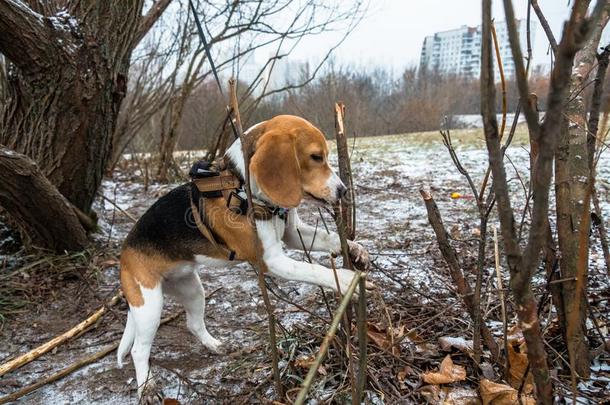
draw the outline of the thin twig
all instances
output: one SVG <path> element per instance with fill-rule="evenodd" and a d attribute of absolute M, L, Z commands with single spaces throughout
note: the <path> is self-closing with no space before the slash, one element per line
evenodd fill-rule
<path fill-rule="evenodd" d="M 264 275 L 267 271 L 267 267 L 263 259 L 262 249 L 262 245 L 257 232 L 256 222 L 253 218 L 253 201 L 250 183 L 249 161 L 250 157 L 246 148 L 246 141 L 240 118 L 237 97 L 236 83 L 235 79 L 230 79 L 229 83 L 230 89 L 230 100 L 231 106 L 234 116 L 234 124 L 239 136 L 241 143 L 245 169 L 245 185 L 248 203 L 248 217 L 254 229 L 254 234 L 256 250 L 256 265 L 258 268 L 258 283 L 268 316 L 269 336 L 269 340 L 272 357 L 272 365 L 277 396 L 280 398 L 283 397 L 283 387 L 281 381 L 279 369 L 279 356 L 277 347 L 276 332 L 276 325 L 274 309 L 270 301 L 264 280 Z"/>
<path fill-rule="evenodd" d="M 364 275 L 359 271 L 357 271 L 337 309 L 330 327 L 321 345 L 314 361 L 310 367 L 302 386 L 301 390 L 298 395 L 294 403 L 296 405 L 303 405 L 314 378 L 318 371 L 319 367 L 324 359 L 329 346 L 334 337 L 345 312 L 347 309 L 359 283 L 359 279 Z M 364 294 L 365 292 L 361 290 L 360 294 Z"/>

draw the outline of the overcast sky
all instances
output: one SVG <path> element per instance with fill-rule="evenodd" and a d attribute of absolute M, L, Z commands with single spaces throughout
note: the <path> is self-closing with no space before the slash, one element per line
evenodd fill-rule
<path fill-rule="evenodd" d="M 404 67 L 418 64 L 422 44 L 425 36 L 441 31 L 457 28 L 463 25 L 477 26 L 481 22 L 481 0 L 372 0 L 366 17 L 347 40 L 337 49 L 334 60 L 339 64 L 355 64 L 368 67 L 382 65 L 393 68 L 395 74 L 401 72 Z M 337 33 L 320 35 L 306 40 L 291 56 L 291 60 L 315 60 L 337 40 Z M 557 37 L 559 38 L 562 26 L 569 14 L 569 0 L 539 0 L 540 5 Z M 534 60 L 536 64 L 548 62 L 549 58 L 547 51 L 548 42 L 539 24 L 535 37 Z M 517 18 L 525 18 L 528 0 L 513 0 Z M 504 20 L 502 2 L 497 0 L 494 5 L 494 17 L 497 21 Z M 532 10 L 532 20 L 537 22 L 536 16 Z"/>

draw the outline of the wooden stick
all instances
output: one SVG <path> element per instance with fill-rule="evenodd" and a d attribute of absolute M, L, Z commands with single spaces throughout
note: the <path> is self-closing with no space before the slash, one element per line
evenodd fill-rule
<path fill-rule="evenodd" d="M 56 381 L 78 370 L 83 367 L 96 361 L 106 356 L 118 348 L 120 341 L 118 341 L 92 355 L 82 359 L 44 379 L 5 396 L 0 398 L 0 405 L 10 402 L 12 402 L 46 385 Z M 161 321 L 160 326 L 177 318 L 183 311 L 179 311 L 179 312 L 166 318 Z"/>
<path fill-rule="evenodd" d="M 343 256 L 344 266 L 353 269 L 353 264 L 350 259 L 347 239 L 354 239 L 356 222 L 356 207 L 355 192 L 350 158 L 344 124 L 345 112 L 345 105 L 339 101 L 335 106 L 335 126 L 340 179 L 348 188 L 348 200 L 341 201 L 339 208 L 335 210 L 336 223 L 340 239 Z M 359 342 L 359 365 L 356 388 L 352 387 L 353 394 L 352 404 L 361 404 L 367 379 L 366 368 L 367 348 L 366 307 L 365 280 L 361 277 L 360 284 L 360 292 L 356 316 Z M 350 355 L 350 366 L 352 364 Z M 348 347 L 350 342 L 348 337 Z"/>
<path fill-rule="evenodd" d="M 351 389 L 352 399 L 352 404 L 356 403 L 357 404 L 361 402 L 358 400 L 357 389 L 357 384 L 355 378 L 354 366 L 353 361 L 353 357 L 351 349 L 351 332 L 350 323 L 346 312 L 343 315 L 343 320 L 345 331 L 346 339 L 345 344 L 346 352 L 348 359 L 349 373 Z M 337 299 L 340 301 L 342 298 L 342 293 L 339 282 L 337 272 L 335 261 L 332 255 L 330 259 L 337 290 Z"/>
<path fill-rule="evenodd" d="M 359 403 L 363 402 L 363 397 L 367 381 L 367 315 L 366 296 L 364 292 L 366 287 L 366 281 L 365 277 L 360 277 L 359 284 L 360 295 L 358 296 L 357 319 L 359 350 L 359 365 L 357 383 L 356 397 Z"/>
<path fill-rule="evenodd" d="M 351 299 L 363 275 L 360 271 L 357 271 L 344 296 L 334 316 L 330 327 L 322 343 L 314 361 L 310 367 L 307 375 L 302 385 L 302 388 L 297 397 L 294 403 L 296 405 L 302 405 L 306 398 L 311 385 L 319 367 L 324 359 L 329 346 L 336 333 L 338 326 L 342 319 L 343 315 L 348 307 Z M 365 293 L 364 291 L 360 291 L 361 295 Z"/>
<path fill-rule="evenodd" d="M 505 365 L 505 376 L 508 380 L 508 378 L 510 367 L 510 362 L 508 354 L 507 330 L 507 321 L 505 297 L 503 286 L 500 262 L 499 247 L 497 229 L 496 225 L 493 227 L 494 245 L 494 253 L 495 265 L 497 281 L 497 287 L 499 291 L 500 298 L 502 319 L 503 323 L 504 347 L 506 364 Z"/>
<path fill-rule="evenodd" d="M 475 309 L 472 288 L 464 276 L 459 262 L 457 253 L 450 243 L 448 234 L 444 226 L 441 215 L 431 193 L 425 190 L 419 190 L 424 202 L 427 210 L 429 222 L 435 233 L 439 248 L 444 259 L 448 266 L 451 277 L 455 284 L 458 292 L 471 318 L 475 320 Z M 499 354 L 499 349 L 489 329 L 482 321 L 479 326 L 483 341 L 494 357 L 497 358 Z"/>
<path fill-rule="evenodd" d="M 345 107 L 343 103 L 339 102 L 335 104 L 335 130 L 339 168 L 339 177 L 348 189 L 348 202 L 341 205 L 341 219 L 345 225 L 347 239 L 353 240 L 355 236 L 355 194 L 348 148 L 344 125 Z"/>
<path fill-rule="evenodd" d="M 105 200 L 115 207 L 120 212 L 124 215 L 134 223 L 136 223 L 137 221 L 138 220 L 125 210 L 120 207 L 113 201 L 104 195 L 100 192 L 98 194 Z"/>
<path fill-rule="evenodd" d="M 108 303 L 96 311 L 89 317 L 69 330 L 34 349 L 16 358 L 5 363 L 0 366 L 0 377 L 17 369 L 34 360 L 77 335 L 86 330 L 96 322 L 107 310 L 118 302 L 121 297 L 121 292 L 113 297 L 111 299 Z"/>
<path fill-rule="evenodd" d="M 271 348 L 273 373 L 277 396 L 281 399 L 284 395 L 279 370 L 279 356 L 277 348 L 276 329 L 276 321 L 274 313 L 274 309 L 270 301 L 264 279 L 264 275 L 268 270 L 263 258 L 263 251 L 261 242 L 256 229 L 256 222 L 254 218 L 252 193 L 250 183 L 249 162 L 250 158 L 249 153 L 246 147 L 246 140 L 241 122 L 237 98 L 236 83 L 236 79 L 232 78 L 229 80 L 230 92 L 230 105 L 234 118 L 234 123 L 240 139 L 241 143 L 245 169 L 245 186 L 248 204 L 248 218 L 254 229 L 254 233 L 256 253 L 256 266 L 258 269 L 258 283 L 268 316 L 269 337 L 269 341 Z"/>

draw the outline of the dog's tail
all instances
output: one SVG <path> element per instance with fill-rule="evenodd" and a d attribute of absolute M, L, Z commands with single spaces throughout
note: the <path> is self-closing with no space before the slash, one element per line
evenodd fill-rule
<path fill-rule="evenodd" d="M 118 367 L 122 368 L 125 357 L 130 350 L 134 342 L 135 336 L 135 325 L 131 311 L 128 311 L 127 318 L 126 326 L 119 345 L 117 352 L 117 359 Z"/>

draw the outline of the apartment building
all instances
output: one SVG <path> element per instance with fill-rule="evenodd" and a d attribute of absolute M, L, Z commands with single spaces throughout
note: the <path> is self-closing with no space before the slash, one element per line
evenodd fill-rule
<path fill-rule="evenodd" d="M 420 67 L 445 73 L 449 73 L 479 78 L 481 70 L 480 60 L 481 56 L 481 42 L 482 26 L 470 27 L 465 25 L 459 28 L 436 33 L 425 38 L 422 48 L 420 60 Z M 504 71 L 507 76 L 514 75 L 514 64 L 510 48 L 507 29 L 505 22 L 496 22 L 496 29 L 499 47 L 503 62 Z M 526 54 L 527 44 L 527 27 L 526 20 L 516 20 L 517 28 L 523 53 Z M 531 25 L 531 41 L 533 46 L 537 24 L 532 20 Z M 498 77 L 498 70 L 496 66 L 496 77 Z"/>

